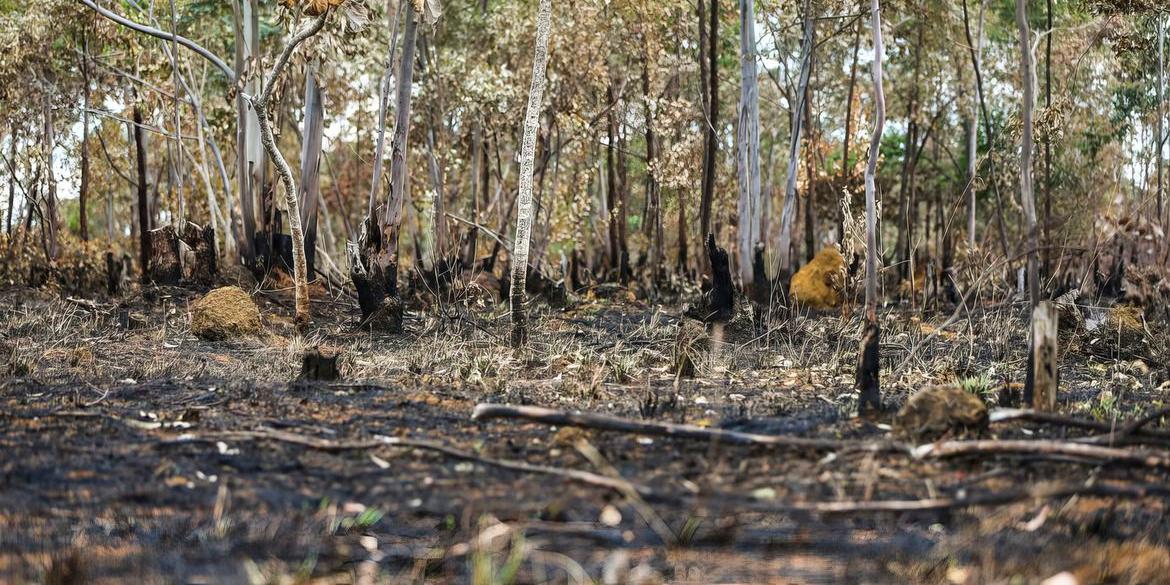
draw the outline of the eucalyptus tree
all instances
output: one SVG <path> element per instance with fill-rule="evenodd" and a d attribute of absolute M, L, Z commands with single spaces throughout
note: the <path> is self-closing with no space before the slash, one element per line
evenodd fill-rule
<path fill-rule="evenodd" d="M 875 178 L 880 151 L 880 145 L 885 123 L 885 97 L 883 83 L 883 66 L 884 48 L 881 29 L 880 0 L 871 0 L 871 26 L 874 56 L 872 67 L 875 119 L 865 177 L 866 218 L 865 223 L 866 246 L 865 299 L 865 324 L 862 334 L 860 356 L 856 379 L 856 385 L 860 395 L 859 410 L 864 411 L 881 409 L 879 371 L 880 327 L 877 320 L 877 290 L 878 268 L 876 183 Z"/>
<path fill-rule="evenodd" d="M 551 25 L 551 0 L 540 0 L 536 22 L 536 36 L 531 81 L 524 124 L 520 158 L 520 172 L 518 180 L 516 237 L 512 260 L 510 294 L 512 329 L 511 342 L 514 347 L 519 347 L 526 342 L 528 335 L 524 306 L 528 265 L 528 255 L 532 224 L 532 195 L 536 142 L 542 102 L 546 84 L 545 68 L 548 56 L 548 47 Z"/>
<path fill-rule="evenodd" d="M 754 0 L 739 0 L 741 89 L 738 113 L 736 151 L 737 173 L 739 189 L 738 211 L 739 223 L 739 272 L 742 285 L 746 289 L 752 288 L 755 282 L 753 256 L 755 248 L 763 245 L 762 223 L 763 219 L 763 207 L 760 195 L 760 146 L 759 95 L 755 24 Z M 756 294 L 764 294 L 762 290 Z"/>

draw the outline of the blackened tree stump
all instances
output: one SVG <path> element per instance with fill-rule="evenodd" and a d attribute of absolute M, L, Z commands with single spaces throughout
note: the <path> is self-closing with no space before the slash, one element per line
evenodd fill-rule
<path fill-rule="evenodd" d="M 735 292 L 730 270 L 728 252 L 724 249 L 716 246 L 714 234 L 709 233 L 706 242 L 706 246 L 712 272 L 712 285 L 706 321 L 727 322 L 731 320 L 734 315 Z"/>
<path fill-rule="evenodd" d="M 340 371 L 338 363 L 339 352 L 331 350 L 326 350 L 319 348 L 314 348 L 303 353 L 300 379 L 308 381 L 335 381 L 340 379 Z"/>
<path fill-rule="evenodd" d="M 867 320 L 862 333 L 860 351 L 855 386 L 860 395 L 859 406 L 859 414 L 881 411 L 880 386 L 880 355 L 879 351 L 880 337 L 880 328 L 875 320 Z"/>

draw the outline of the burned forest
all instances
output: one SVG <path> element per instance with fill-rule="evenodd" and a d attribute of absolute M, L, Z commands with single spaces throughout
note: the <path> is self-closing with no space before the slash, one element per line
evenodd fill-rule
<path fill-rule="evenodd" d="M 1170 2 L 1148 0 L 0 0 L 0 583 L 549 584 L 775 583 L 1128 585 L 1170 583 L 1170 135 L 1166 72 Z"/>

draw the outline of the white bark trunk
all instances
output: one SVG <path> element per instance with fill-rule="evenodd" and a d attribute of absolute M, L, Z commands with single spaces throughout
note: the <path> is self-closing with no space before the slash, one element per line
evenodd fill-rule
<path fill-rule="evenodd" d="M 540 0 L 536 24 L 536 37 L 532 75 L 524 126 L 519 177 L 516 234 L 512 260 L 510 293 L 513 328 L 512 341 L 514 347 L 523 344 L 527 337 L 526 321 L 524 312 L 525 290 L 532 222 L 532 194 L 535 152 L 538 127 L 546 81 L 545 73 L 548 43 L 551 25 L 551 0 Z"/>
<path fill-rule="evenodd" d="M 785 199 L 781 212 L 778 256 L 781 276 L 785 278 L 791 275 L 791 242 L 793 221 L 796 213 L 796 186 L 804 117 L 806 91 L 809 81 L 811 65 L 811 53 L 813 49 L 813 23 L 810 12 L 810 3 L 806 1 L 804 5 L 805 16 L 804 33 L 801 54 L 801 68 L 799 82 L 791 112 L 792 118 L 792 132 L 786 178 Z"/>
<path fill-rule="evenodd" d="M 1020 150 L 1020 184 L 1021 198 L 1028 235 L 1028 285 L 1031 304 L 1034 308 L 1039 300 L 1039 290 L 1037 256 L 1037 217 L 1034 197 L 1032 160 L 1034 143 L 1033 134 L 1034 80 L 1029 27 L 1027 20 L 1026 0 L 1016 0 L 1016 20 L 1019 32 L 1022 83 L 1023 87 L 1022 118 L 1022 140 Z"/>
<path fill-rule="evenodd" d="M 874 57 L 872 70 L 875 98 L 875 124 L 871 139 L 869 156 L 865 174 L 866 216 L 866 242 L 867 248 L 865 298 L 867 318 L 872 322 L 876 322 L 877 295 L 877 260 L 879 253 L 876 240 L 877 228 L 877 210 L 875 177 L 877 164 L 880 153 L 880 143 L 885 123 L 885 103 L 882 66 L 884 51 L 881 29 L 880 0 L 871 0 L 871 26 L 874 48 Z"/>
<path fill-rule="evenodd" d="M 741 84 L 736 155 L 739 189 L 739 270 L 742 286 L 750 286 L 753 282 L 753 249 L 762 238 L 761 225 L 762 215 L 759 156 L 759 98 L 754 9 L 754 0 L 740 0 L 741 41 L 740 46 Z"/>

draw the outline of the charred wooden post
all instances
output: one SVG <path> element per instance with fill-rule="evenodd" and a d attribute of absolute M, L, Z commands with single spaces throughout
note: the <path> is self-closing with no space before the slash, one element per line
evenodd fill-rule
<path fill-rule="evenodd" d="M 880 339 L 880 327 L 875 320 L 869 319 L 866 323 L 863 330 L 855 386 L 860 395 L 859 406 L 859 414 L 880 411 L 881 407 L 879 371 L 880 367 L 879 347 Z"/>
<path fill-rule="evenodd" d="M 1050 301 L 1042 301 L 1033 309 L 1030 342 L 1029 362 L 1024 394 L 1025 402 L 1031 404 L 1032 408 L 1039 411 L 1052 411 L 1056 409 L 1058 382 L 1058 354 L 1059 350 L 1058 327 L 1058 313 L 1054 304 Z"/>
<path fill-rule="evenodd" d="M 302 357 L 302 367 L 299 379 L 309 381 L 335 381 L 341 378 L 338 363 L 339 353 L 332 350 L 314 348 L 305 352 Z"/>
<path fill-rule="evenodd" d="M 150 280 L 156 284 L 171 285 L 177 285 L 182 277 L 182 267 L 180 258 L 179 239 L 174 226 L 168 225 L 149 231 L 150 251 L 151 253 L 147 270 Z"/>
<path fill-rule="evenodd" d="M 706 321 L 730 321 L 734 313 L 734 286 L 731 277 L 728 252 L 724 249 L 716 246 L 714 234 L 708 232 L 706 244 L 707 251 L 712 273 L 712 287 L 710 293 L 710 301 Z"/>

